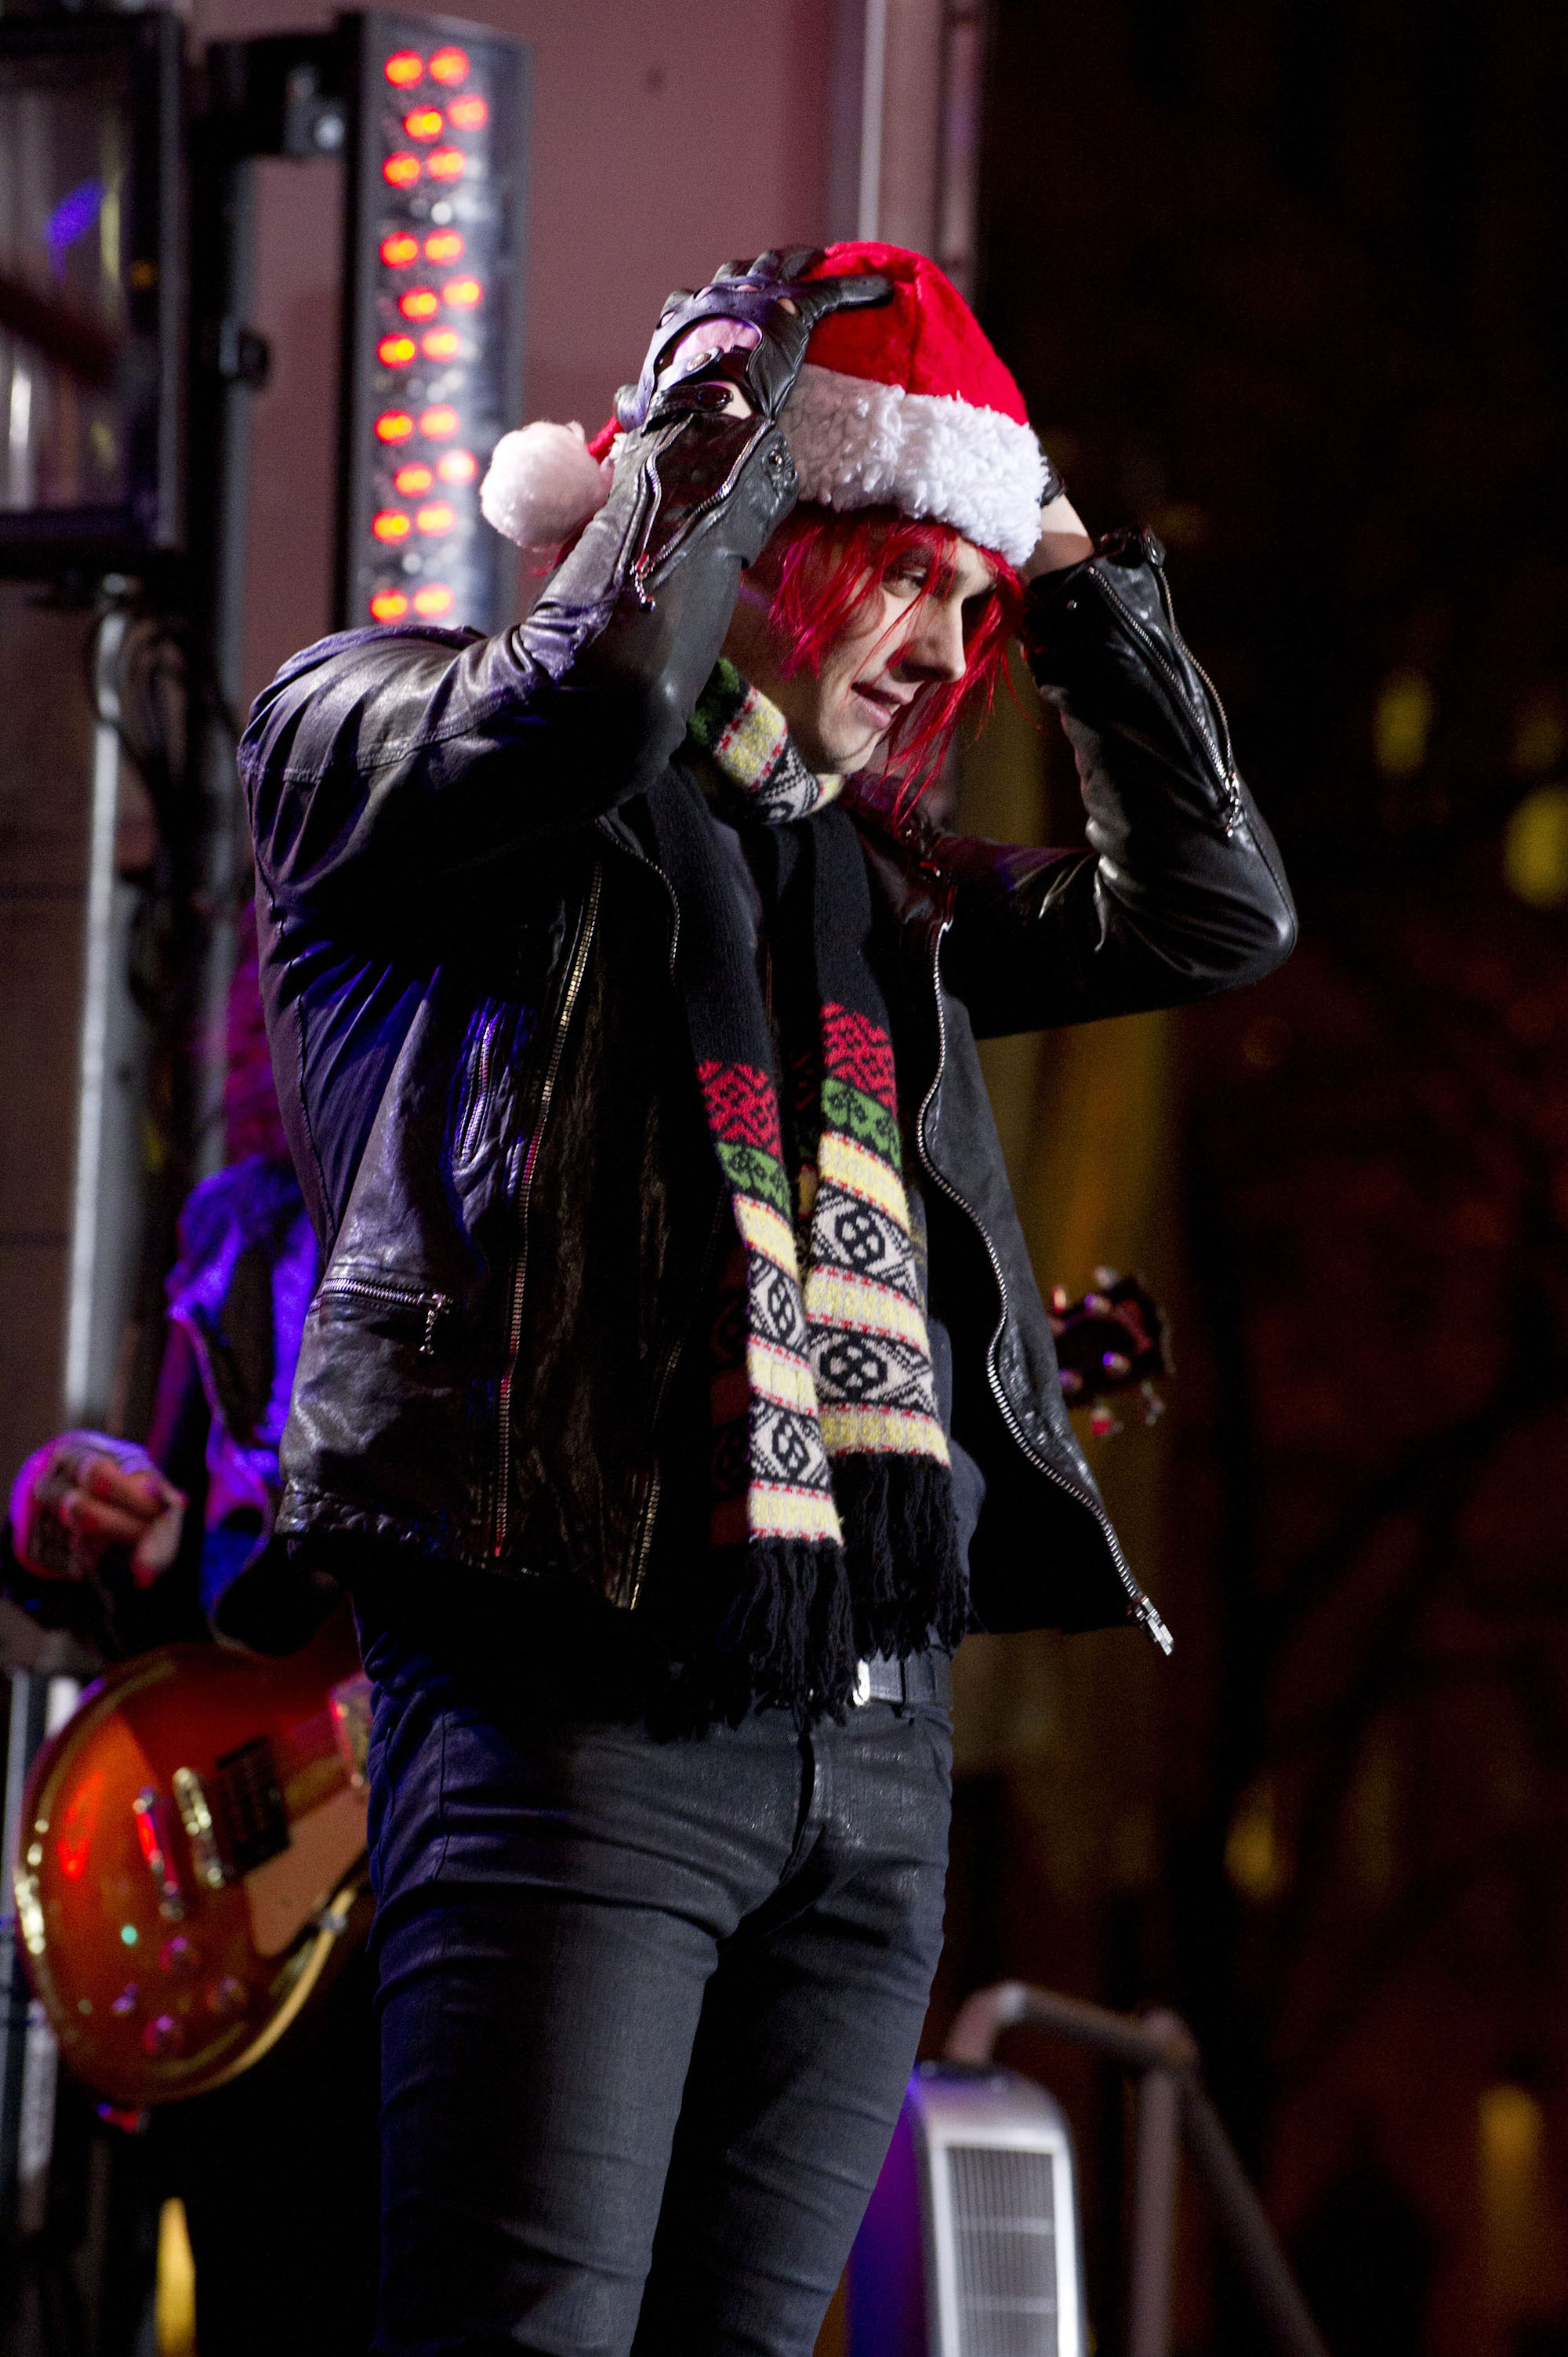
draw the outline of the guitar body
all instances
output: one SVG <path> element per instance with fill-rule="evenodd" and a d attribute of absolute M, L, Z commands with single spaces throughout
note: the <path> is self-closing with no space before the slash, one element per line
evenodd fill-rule
<path fill-rule="evenodd" d="M 24 1800 L 16 1886 L 19 1933 L 29 1975 L 71 2071 L 118 2105 L 133 2110 L 204 2092 L 238 2074 L 277 2042 L 366 1929 L 370 1910 L 364 1870 L 369 1693 L 346 1609 L 297 1655 L 265 1661 L 197 1643 L 168 1646 L 109 1671 L 37 1757 Z"/>

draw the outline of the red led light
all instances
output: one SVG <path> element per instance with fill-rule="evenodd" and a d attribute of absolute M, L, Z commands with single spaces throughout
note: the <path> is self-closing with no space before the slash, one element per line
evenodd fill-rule
<path fill-rule="evenodd" d="M 430 468 L 419 462 L 413 462 L 400 468 L 394 477 L 394 488 L 404 497 L 418 497 L 428 491 L 432 487 L 434 479 Z M 444 471 L 447 461 L 443 459 L 442 468 Z"/>
<path fill-rule="evenodd" d="M 403 151 L 398 151 L 388 156 L 382 166 L 383 178 L 392 186 L 401 189 L 409 188 L 416 184 L 421 175 L 421 165 L 417 156 Z"/>
<path fill-rule="evenodd" d="M 390 235 L 382 240 L 379 250 L 382 264 L 391 268 L 404 268 L 418 259 L 419 244 L 416 236 L 405 231 L 401 231 Z"/>
<path fill-rule="evenodd" d="M 425 437 L 435 439 L 445 438 L 457 431 L 459 421 L 456 409 L 446 404 L 437 404 L 424 410 L 419 420 L 419 430 Z"/>
<path fill-rule="evenodd" d="M 442 534 L 450 531 L 455 522 L 455 510 L 446 501 L 437 501 L 421 508 L 417 512 L 415 520 L 421 532 L 429 534 Z"/>
<path fill-rule="evenodd" d="M 370 600 L 370 611 L 374 619 L 381 622 L 390 622 L 401 618 L 409 611 L 409 599 L 403 592 L 393 589 L 378 591 Z"/>
<path fill-rule="evenodd" d="M 455 148 L 443 148 L 433 151 L 428 159 L 427 167 L 431 178 L 443 181 L 454 181 L 462 177 L 466 167 L 466 158 L 462 151 Z"/>
<path fill-rule="evenodd" d="M 406 440 L 414 432 L 414 420 L 407 413 L 392 410 L 381 414 L 376 421 L 374 429 L 378 438 L 384 443 L 392 444 Z"/>
<path fill-rule="evenodd" d="M 454 603 L 453 593 L 445 585 L 430 584 L 415 592 L 413 600 L 415 610 L 423 616 L 436 617 L 449 610 Z"/>
<path fill-rule="evenodd" d="M 434 317 L 439 307 L 439 298 L 432 288 L 416 287 L 405 291 L 399 299 L 399 308 L 404 317 L 413 320 L 425 320 Z"/>
<path fill-rule="evenodd" d="M 414 87 L 423 77 L 424 70 L 424 61 L 417 53 L 408 50 L 395 52 L 387 59 L 383 70 L 385 78 L 393 87 L 401 90 Z"/>
<path fill-rule="evenodd" d="M 459 231 L 450 230 L 433 232 L 424 241 L 424 253 L 426 260 L 435 264 L 451 264 L 460 259 L 464 251 L 464 239 Z"/>
<path fill-rule="evenodd" d="M 448 87 L 458 85 L 466 79 L 469 70 L 469 57 L 459 48 L 453 46 L 441 48 L 432 56 L 429 68 L 433 79 Z"/>
<path fill-rule="evenodd" d="M 411 111 L 403 123 L 405 135 L 413 140 L 427 141 L 439 137 L 445 125 L 441 109 L 432 106 L 421 106 Z"/>
<path fill-rule="evenodd" d="M 442 291 L 446 304 L 455 308 L 472 308 L 482 300 L 483 289 L 481 283 L 472 276 L 464 276 L 446 282 Z"/>
<path fill-rule="evenodd" d="M 406 366 L 414 359 L 416 349 L 413 339 L 406 335 L 388 335 L 380 340 L 377 347 L 378 358 L 383 366 L 390 368 Z"/>
<path fill-rule="evenodd" d="M 456 484 L 472 480 L 478 472 L 478 462 L 473 453 L 464 450 L 455 450 L 443 455 L 437 465 L 436 472 L 445 483 Z"/>
<path fill-rule="evenodd" d="M 387 544 L 398 543 L 407 537 L 411 529 L 410 519 L 399 511 L 381 511 L 372 518 L 371 532 L 378 540 Z"/>
<path fill-rule="evenodd" d="M 456 331 L 451 328 L 437 328 L 427 331 L 421 340 L 421 349 L 425 358 L 434 361 L 444 361 L 455 359 L 459 352 L 461 340 Z"/>
<path fill-rule="evenodd" d="M 448 109 L 448 118 L 454 128 L 466 131 L 478 130 L 487 123 L 489 111 L 487 101 L 480 95 L 471 94 L 458 98 L 451 102 Z"/>

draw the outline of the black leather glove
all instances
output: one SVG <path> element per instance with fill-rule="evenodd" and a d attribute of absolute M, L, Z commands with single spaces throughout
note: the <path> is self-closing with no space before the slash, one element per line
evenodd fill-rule
<path fill-rule="evenodd" d="M 752 263 L 732 262 L 724 264 L 708 285 L 695 292 L 678 288 L 668 299 L 636 385 L 620 388 L 616 403 L 617 420 L 629 435 L 683 409 L 721 406 L 727 385 L 736 385 L 757 416 L 776 422 L 798 377 L 811 335 L 822 318 L 840 308 L 880 306 L 892 299 L 893 285 L 876 274 L 858 274 L 805 281 L 799 274 L 823 258 L 820 247 L 766 251 Z M 660 370 L 681 339 L 708 317 L 741 321 L 756 328 L 758 339 L 750 350 L 735 349 L 710 356 L 674 383 L 660 389 Z"/>
<path fill-rule="evenodd" d="M 610 496 L 549 582 L 521 632 L 524 651 L 552 680 L 603 691 L 607 710 L 618 698 L 642 716 L 638 758 L 623 770 L 623 792 L 644 788 L 672 753 L 725 639 L 741 576 L 795 504 L 799 484 L 779 420 L 817 321 L 839 307 L 886 302 L 890 283 L 871 274 L 802 283 L 795 274 L 821 256 L 819 248 L 764 253 L 752 265 L 731 264 L 699 294 L 679 293 L 667 303 L 639 382 L 618 396 L 617 414 L 624 431 Z M 741 319 L 757 328 L 757 345 L 707 356 L 672 382 L 659 384 L 661 362 L 692 327 L 707 318 Z M 744 395 L 747 413 L 736 415 L 729 406 L 732 385 Z"/>

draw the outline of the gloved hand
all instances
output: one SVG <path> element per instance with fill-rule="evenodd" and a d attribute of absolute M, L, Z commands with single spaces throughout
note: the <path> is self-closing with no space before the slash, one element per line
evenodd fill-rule
<path fill-rule="evenodd" d="M 766 251 L 751 264 L 726 262 L 707 286 L 695 292 L 679 288 L 668 298 L 636 385 L 620 388 L 616 403 L 617 420 L 628 434 L 639 431 L 662 406 L 730 406 L 730 387 L 739 395 L 746 412 L 776 422 L 798 377 L 811 335 L 822 318 L 841 308 L 881 306 L 892 298 L 892 284 L 876 274 L 854 274 L 807 281 L 798 274 L 823 257 L 820 247 Z"/>
<path fill-rule="evenodd" d="M 20 1469 L 12 1489 L 10 1505 L 13 1551 L 23 1568 L 40 1577 L 75 1579 L 91 1577 L 111 1547 L 128 1547 L 136 1584 L 146 1586 L 173 1562 L 178 1545 L 187 1501 L 143 1448 L 90 1430 L 73 1430 L 57 1437 L 34 1452 Z"/>

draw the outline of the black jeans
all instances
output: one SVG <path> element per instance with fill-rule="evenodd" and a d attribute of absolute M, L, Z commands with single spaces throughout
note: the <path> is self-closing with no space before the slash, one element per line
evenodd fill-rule
<path fill-rule="evenodd" d="M 500 1670 L 464 1669 L 404 1624 L 361 1611 L 366 1664 L 376 1685 L 370 1803 L 382 2068 L 382 2282 L 376 2349 L 381 2357 L 529 2351 L 545 2357 L 808 2356 L 885 2153 L 913 2060 L 940 1949 L 950 1780 L 950 1734 L 945 1703 L 872 1704 L 803 1734 L 779 1711 L 693 1736 L 657 1738 L 636 1714 L 588 1713 L 549 1659 L 513 1660 L 527 1695 L 509 1697 Z"/>

